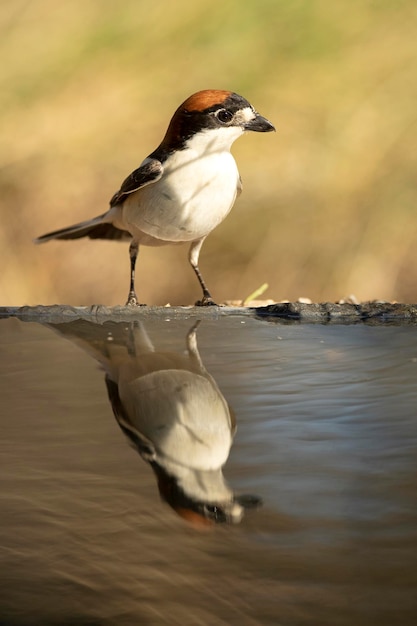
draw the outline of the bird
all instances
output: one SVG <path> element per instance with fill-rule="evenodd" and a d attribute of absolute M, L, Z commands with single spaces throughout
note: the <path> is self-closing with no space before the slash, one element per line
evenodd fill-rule
<path fill-rule="evenodd" d="M 135 268 L 140 245 L 155 246 L 185 243 L 190 244 L 188 259 L 201 287 L 204 296 L 194 304 L 202 306 L 216 305 L 199 269 L 199 253 L 208 234 L 226 218 L 243 187 L 236 162 L 230 151 L 233 142 L 247 131 L 262 132 L 275 131 L 275 127 L 265 117 L 261 116 L 245 98 L 232 91 L 208 89 L 200 91 L 187 98 L 176 110 L 160 145 L 125 179 L 120 188 L 111 198 L 109 210 L 105 213 L 89 220 L 45 234 L 35 239 L 35 243 L 43 243 L 52 240 L 66 240 L 82 238 L 130 241 L 129 251 L 130 263 L 130 284 L 126 305 L 136 306 L 141 304 L 135 291 Z"/>
<path fill-rule="evenodd" d="M 68 322 L 46 323 L 47 327 L 69 340 L 95 360 L 103 373 L 108 396 L 117 423 L 131 445 L 153 471 L 161 499 L 181 518 L 195 527 L 203 528 L 222 523 L 237 524 L 241 522 L 247 510 L 259 508 L 263 502 L 256 495 L 238 494 L 230 487 L 223 474 L 223 468 L 227 461 L 237 427 L 235 414 L 212 376 L 206 369 L 198 348 L 197 330 L 202 320 L 195 321 L 185 334 L 185 352 L 182 346 L 175 350 L 172 343 L 173 337 L 183 338 L 184 326 L 176 325 L 171 329 L 169 345 L 164 347 L 164 338 L 157 331 L 158 345 L 154 345 L 143 322 L 139 319 L 129 323 L 109 321 L 102 324 L 79 319 Z"/>

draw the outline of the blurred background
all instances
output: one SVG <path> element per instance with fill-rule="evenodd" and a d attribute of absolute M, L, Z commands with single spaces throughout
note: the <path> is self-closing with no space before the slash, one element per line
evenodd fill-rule
<path fill-rule="evenodd" d="M 113 0 L 3 0 L 0 5 L 0 120 L 1 250 L 0 305 L 124 303 L 128 292 L 128 244 L 85 240 L 32 245 L 34 236 L 102 214 L 124 178 L 160 143 L 174 109 L 190 94 L 204 88 L 230 89 L 241 94 L 277 126 L 277 134 L 248 134 L 233 146 L 245 189 L 227 220 L 206 239 L 199 265 L 216 300 L 244 299 L 263 283 L 270 284 L 264 298 L 295 300 L 301 296 L 317 301 L 334 301 L 352 294 L 359 299 L 417 300 L 416 164 L 417 159 L 416 0 L 362 0 L 331 2 L 315 0 L 213 0 L 209 2 Z M 200 297 L 199 287 L 187 260 L 188 246 L 141 249 L 138 264 L 137 290 L 140 300 L 151 304 L 190 304 Z"/>

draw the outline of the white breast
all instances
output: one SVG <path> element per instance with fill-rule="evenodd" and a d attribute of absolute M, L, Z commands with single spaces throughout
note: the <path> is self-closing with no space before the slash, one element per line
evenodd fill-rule
<path fill-rule="evenodd" d="M 230 152 L 222 146 L 220 150 L 206 149 L 201 155 L 201 150 L 189 148 L 178 152 L 167 160 L 161 180 L 149 185 L 126 198 L 123 207 L 123 220 L 139 243 L 152 244 L 151 238 L 168 242 L 183 242 L 197 240 L 207 235 L 224 219 L 231 209 L 235 201 L 239 184 L 239 175 L 236 163 Z"/>
<path fill-rule="evenodd" d="M 135 429 L 152 442 L 157 454 L 158 461 L 166 467 L 170 464 L 187 467 L 194 470 L 209 471 L 219 469 L 226 462 L 232 442 L 232 429 L 229 408 L 217 386 L 211 378 L 185 370 L 168 369 L 149 373 L 127 382 L 120 380 L 119 385 L 120 396 L 123 404 Z"/>

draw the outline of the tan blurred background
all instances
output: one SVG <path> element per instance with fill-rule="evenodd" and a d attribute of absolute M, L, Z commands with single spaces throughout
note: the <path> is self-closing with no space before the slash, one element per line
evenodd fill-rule
<path fill-rule="evenodd" d="M 244 183 L 244 191 L 227 220 L 208 238 L 202 250 L 200 267 L 216 300 L 243 299 L 266 281 L 270 286 L 264 297 L 291 300 L 303 295 L 316 301 L 336 300 L 354 293 L 358 299 L 417 300 L 416 141 L 417 96 L 416 65 L 416 0 L 341 1 L 289 0 L 213 0 L 209 2 L 112 0 L 3 0 L 0 6 L 1 217 L 0 244 L 1 256 L 0 305 L 124 303 L 128 287 L 128 244 L 84 240 L 32 245 L 34 236 L 101 214 L 124 178 L 157 146 L 175 109 L 189 94 L 204 88 L 230 89 L 243 95 L 277 126 L 277 134 L 250 134 L 239 140 L 233 148 Z M 187 260 L 187 246 L 142 249 L 138 261 L 138 296 L 149 304 L 191 304 L 201 293 Z"/>

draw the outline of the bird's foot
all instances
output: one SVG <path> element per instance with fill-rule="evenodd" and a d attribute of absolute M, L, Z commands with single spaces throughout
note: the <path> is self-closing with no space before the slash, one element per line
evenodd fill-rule
<path fill-rule="evenodd" d="M 134 293 L 129 293 L 128 299 L 126 303 L 126 306 L 146 306 L 146 305 L 139 302 L 135 293 L 133 292 Z"/>
<path fill-rule="evenodd" d="M 218 306 L 211 297 L 212 296 L 204 296 L 202 299 L 195 302 L 195 306 Z"/>

